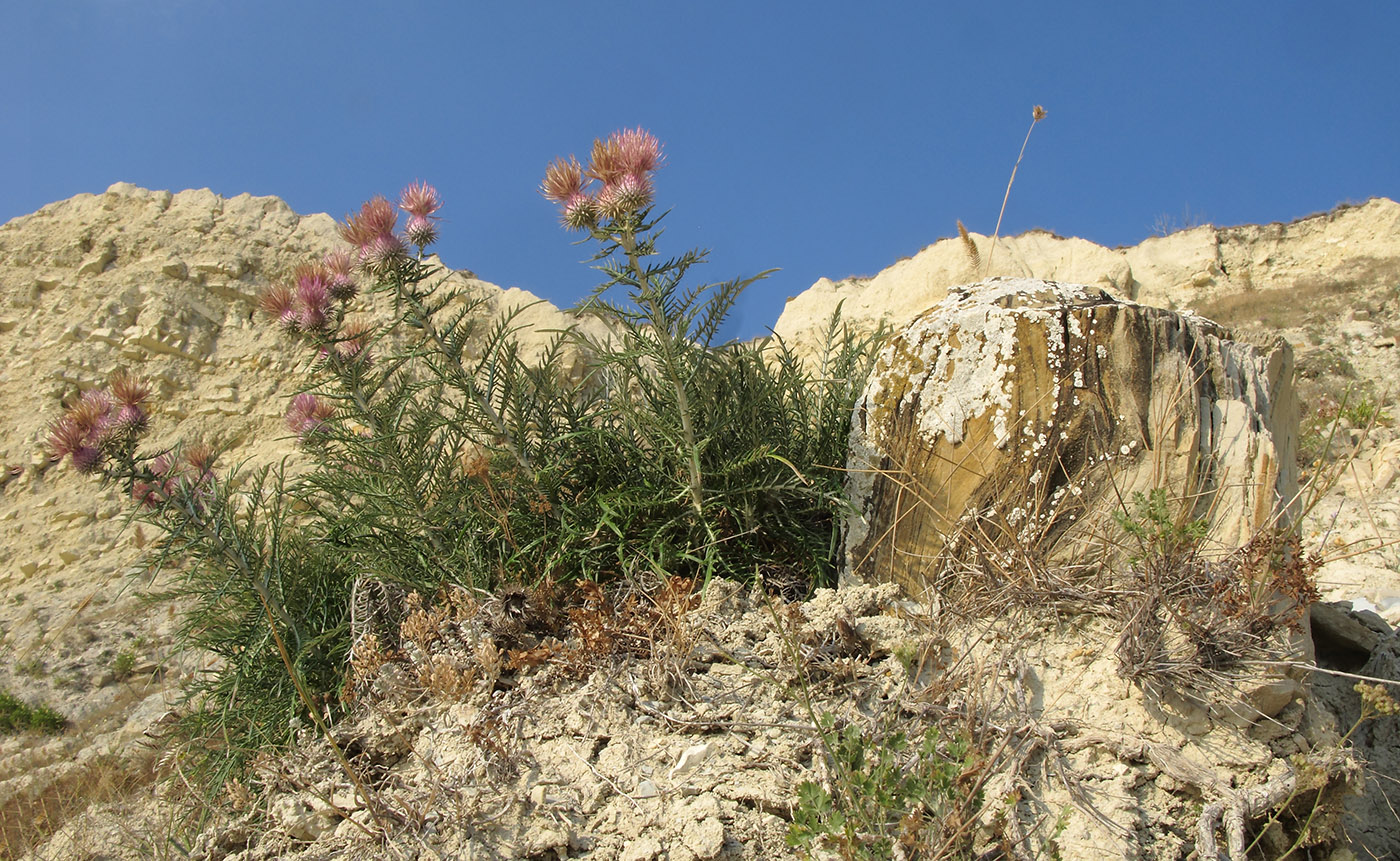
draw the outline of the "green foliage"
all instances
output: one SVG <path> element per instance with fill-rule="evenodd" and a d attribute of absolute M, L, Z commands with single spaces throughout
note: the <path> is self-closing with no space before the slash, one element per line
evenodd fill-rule
<path fill-rule="evenodd" d="M 524 357 L 513 315 L 487 325 L 486 298 L 453 282 L 443 270 L 377 236 L 379 252 L 358 270 L 379 325 L 345 319 L 353 286 L 330 301 L 310 283 L 336 274 L 330 262 L 299 268 L 296 287 L 276 287 L 263 297 L 262 307 L 307 348 L 308 384 L 287 415 L 312 464 L 214 473 L 212 448 L 198 445 L 148 458 L 135 450 L 144 422 L 110 444 L 99 408 L 142 401 L 144 390 L 128 376 L 114 377 L 113 396 L 70 412 L 53 434 L 83 467 L 123 483 L 162 534 L 157 550 L 173 571 L 159 596 L 183 608 L 179 646 L 213 653 L 219 660 L 193 686 L 183 729 L 205 742 L 189 746 L 215 788 L 262 749 L 287 743 L 300 723 L 333 721 L 353 637 L 351 603 L 358 586 L 372 580 L 431 595 L 447 583 L 492 591 L 508 584 L 610 579 L 638 574 L 752 578 L 757 568 L 782 569 L 816 585 L 833 582 L 849 417 L 872 359 L 875 339 L 856 337 L 833 316 L 824 353 L 805 363 L 781 342 L 720 343 L 719 331 L 744 288 L 762 276 L 697 287 L 682 283 L 704 251 L 661 260 L 655 249 L 657 220 L 635 209 L 589 224 L 607 281 L 584 307 L 604 320 L 610 335 L 590 338 L 577 329 L 556 333 L 541 356 Z M 380 198 L 342 230 L 347 239 L 392 223 L 392 206 Z"/>
<path fill-rule="evenodd" d="M 1133 511 L 1114 511 L 1114 520 L 1126 534 L 1137 542 L 1139 550 L 1129 558 L 1135 563 L 1147 558 L 1172 559 L 1191 552 L 1200 544 L 1208 530 L 1208 521 L 1204 518 L 1183 518 L 1173 509 L 1177 507 L 1169 497 L 1165 488 L 1154 488 L 1149 493 L 1135 492 L 1133 496 Z"/>
<path fill-rule="evenodd" d="M 136 660 L 134 652 L 127 650 L 123 650 L 116 655 L 113 660 L 111 665 L 111 669 L 114 679 L 118 681 L 122 681 L 129 677 L 134 669 Z"/>
<path fill-rule="evenodd" d="M 609 279 L 584 307 L 608 323 L 609 335 L 592 338 L 575 329 L 558 335 L 537 364 L 523 360 L 510 318 L 479 334 L 480 300 L 447 288 L 436 270 L 418 261 L 405 261 L 374 286 L 403 312 L 397 324 L 380 332 L 379 345 L 400 344 L 371 367 L 333 360 L 321 363 L 316 391 L 339 405 L 311 449 L 319 464 L 297 493 L 315 514 L 311 527 L 318 540 L 334 543 L 349 566 L 425 592 L 446 581 L 490 589 L 512 582 L 603 580 L 641 571 L 667 575 L 752 577 L 756 560 L 794 570 L 819 585 L 833 580 L 849 414 L 867 371 L 873 340 L 857 338 L 833 318 L 828 349 L 809 368 L 782 343 L 715 343 L 721 326 L 749 279 L 685 289 L 681 281 L 703 252 L 651 263 L 654 223 L 637 218 L 624 227 L 594 228 L 603 245 L 598 260 Z M 614 303 L 605 294 L 615 286 L 627 290 L 629 303 Z M 571 355 L 585 356 L 586 370 L 571 377 Z"/>
<path fill-rule="evenodd" d="M 66 719 L 47 705 L 30 706 L 5 690 L 0 690 L 0 733 L 11 733 L 32 730 L 53 734 L 61 732 L 66 724 Z"/>
<path fill-rule="evenodd" d="M 961 779 L 968 773 L 969 745 L 961 738 L 941 744 L 937 728 L 929 727 L 921 737 L 910 739 L 903 731 L 873 738 L 855 724 L 837 728 L 831 714 L 823 714 L 818 728 L 830 759 L 833 787 L 829 790 L 810 780 L 800 784 L 787 841 L 794 848 L 828 848 L 844 859 L 887 859 L 897 855 L 908 858 L 955 858 L 969 840 L 961 833 L 959 811 L 980 807 L 980 800 L 967 798 Z"/>
<path fill-rule="evenodd" d="M 191 736 L 217 742 L 196 747 L 197 762 L 218 786 L 261 750 L 290 742 L 296 726 L 307 719 L 307 706 L 297 684 L 330 709 L 348 652 L 349 595 L 353 576 L 330 544 L 316 540 L 292 509 L 297 501 L 281 468 L 266 468 L 252 472 L 233 470 L 227 476 L 201 483 L 181 482 L 166 501 L 146 515 L 166 533 L 158 548 L 167 559 L 179 560 L 166 587 L 152 597 L 186 608 L 176 634 L 181 648 L 205 651 L 220 659 L 186 690 L 192 708 L 181 721 Z"/>

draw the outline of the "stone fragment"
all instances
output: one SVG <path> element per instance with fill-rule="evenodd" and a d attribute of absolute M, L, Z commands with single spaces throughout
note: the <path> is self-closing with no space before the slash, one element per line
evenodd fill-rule
<path fill-rule="evenodd" d="M 631 841 L 619 856 L 621 861 L 652 861 L 662 854 L 664 848 L 657 838 L 644 836 Z"/>
<path fill-rule="evenodd" d="M 669 773 L 669 778 L 674 779 L 692 771 L 707 759 L 713 753 L 715 748 L 712 743 L 703 743 L 689 746 L 680 754 L 676 763 Z"/>
<path fill-rule="evenodd" d="M 682 830 L 681 839 L 684 846 L 700 859 L 711 859 L 717 857 L 724 848 L 725 830 L 721 821 L 713 816 L 704 819 L 687 823 Z"/>

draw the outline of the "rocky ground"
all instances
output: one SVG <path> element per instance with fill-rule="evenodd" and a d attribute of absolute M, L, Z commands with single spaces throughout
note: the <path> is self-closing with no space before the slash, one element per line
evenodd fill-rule
<path fill-rule="evenodd" d="M 1308 675 L 1312 693 L 1265 721 L 1230 719 L 1209 711 L 1158 715 L 1115 671 L 1113 620 L 1086 614 L 1026 613 L 977 623 L 898 602 L 886 588 L 858 587 L 790 606 L 721 582 L 671 621 L 662 642 L 510 669 L 480 650 L 479 606 L 406 662 L 388 664 L 367 680 L 359 715 L 336 736 L 373 778 L 373 798 L 356 795 L 325 742 L 311 733 L 294 753 L 261 762 L 244 796 L 235 787 L 211 814 L 183 787 L 179 757 L 162 738 L 164 724 L 201 657 L 171 653 L 174 610 L 142 601 L 152 579 L 142 559 L 148 537 L 123 520 L 123 499 L 46 460 L 41 442 L 64 397 L 102 382 L 117 362 L 135 363 L 159 382 L 164 440 L 201 433 L 233 444 L 234 456 L 269 462 L 293 451 L 279 423 L 298 363 L 281 340 L 249 319 L 256 291 L 334 241 L 329 217 L 297 215 L 276 199 L 156 192 L 119 184 L 104 194 L 80 196 L 0 227 L 0 460 L 0 525 L 0 687 L 31 703 L 46 702 L 70 719 L 64 734 L 0 736 L 0 857 L 73 858 L 589 857 L 629 859 L 791 856 L 786 838 L 800 781 L 832 779 L 814 718 L 826 713 L 877 743 L 902 727 L 937 723 L 947 742 L 961 734 L 983 746 L 986 760 L 968 768 L 947 817 L 979 852 L 1006 841 L 1027 853 L 1079 858 L 1184 858 L 1204 803 L 1278 776 L 1278 762 L 1322 750 L 1353 724 L 1361 709 L 1347 676 Z M 1164 305 L 1186 307 L 1257 334 L 1283 334 L 1296 347 L 1310 490 L 1303 536 L 1330 559 L 1317 573 L 1324 600 L 1349 603 L 1313 621 L 1319 666 L 1341 672 L 1397 678 L 1400 571 L 1400 437 L 1394 425 L 1400 360 L 1393 320 L 1400 319 L 1400 252 L 1393 202 L 1377 201 L 1298 223 L 1163 237 L 1124 252 L 1029 234 L 998 255 L 1014 274 L 1076 276 Z M 1358 858 L 1400 851 L 1395 718 L 1364 723 L 1349 740 L 1368 763 L 1346 821 Z M 448 693 L 420 672 L 435 654 L 473 678 Z M 826 282 L 793 305 L 870 284 Z M 510 291 L 490 293 L 493 312 L 532 298 Z M 868 283 L 913 278 L 913 257 Z M 976 815 L 964 806 L 973 788 L 996 800 Z M 535 307 L 542 329 L 564 320 L 553 308 Z M 1080 267 L 1102 251 L 1099 274 Z"/>

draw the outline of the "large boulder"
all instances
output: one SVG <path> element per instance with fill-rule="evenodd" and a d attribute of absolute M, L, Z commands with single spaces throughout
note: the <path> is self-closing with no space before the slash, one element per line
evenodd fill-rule
<path fill-rule="evenodd" d="M 1206 523 L 1205 546 L 1233 550 L 1263 527 L 1291 517 L 1297 493 L 1295 456 L 1297 409 L 1292 387 L 1292 353 L 1282 339 L 1261 347 L 1232 340 L 1229 332 L 1209 320 L 1119 300 L 1096 288 L 1038 280 L 998 278 L 952 289 L 944 301 L 917 318 L 885 346 L 854 416 L 849 465 L 854 512 L 847 527 L 847 575 L 866 581 L 893 581 L 914 597 L 937 585 L 961 539 L 975 539 L 978 549 L 1058 562 L 1083 560 L 1124 543 L 1114 513 L 1134 514 L 1133 496 L 1165 489 L 1175 518 Z"/>

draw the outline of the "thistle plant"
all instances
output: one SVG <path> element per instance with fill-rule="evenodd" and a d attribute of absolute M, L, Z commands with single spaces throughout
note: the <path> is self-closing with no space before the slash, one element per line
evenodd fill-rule
<path fill-rule="evenodd" d="M 340 225 L 345 247 L 299 266 L 259 298 L 264 318 L 301 347 L 307 380 L 285 409 L 285 420 L 310 468 L 216 471 L 216 449 L 196 443 L 165 452 L 139 453 L 150 390 L 124 373 L 80 400 L 53 426 L 52 449 L 84 471 L 126 484 L 141 516 L 164 530 L 159 552 L 178 563 L 162 595 L 182 601 L 184 646 L 216 653 L 223 661 L 195 687 L 187 730 L 218 743 L 200 745 L 217 785 L 260 748 L 289 741 L 294 724 L 309 719 L 324 731 L 342 707 L 336 700 L 359 632 L 352 629 L 352 597 L 369 582 L 430 595 L 450 584 L 480 590 L 632 577 L 770 577 L 817 585 L 833 579 L 850 413 L 873 354 L 872 340 L 855 337 L 833 316 L 826 349 L 806 362 L 778 341 L 721 343 L 720 329 L 742 290 L 767 274 L 693 287 L 683 282 L 705 251 L 659 258 L 654 176 L 665 160 L 657 138 L 637 128 L 594 142 L 587 166 L 572 157 L 550 164 L 541 191 L 559 205 L 564 225 L 598 244 L 594 261 L 607 278 L 580 309 L 604 320 L 605 337 L 573 329 L 553 335 L 537 360 L 525 361 L 513 313 L 493 320 L 483 313 L 486 297 L 426 256 L 438 237 L 442 201 L 434 187 L 414 182 L 394 201 L 375 196 Z"/>

